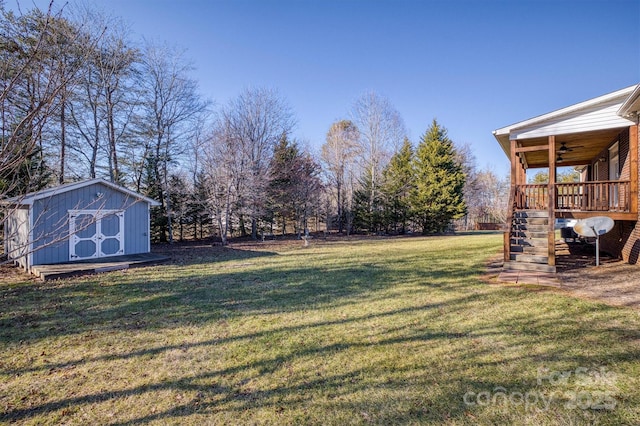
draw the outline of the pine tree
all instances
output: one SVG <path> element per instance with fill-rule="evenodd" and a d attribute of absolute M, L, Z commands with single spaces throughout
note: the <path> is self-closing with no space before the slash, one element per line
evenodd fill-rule
<path fill-rule="evenodd" d="M 267 204 L 265 220 L 270 221 L 277 219 L 282 223 L 282 234 L 286 232 L 286 222 L 293 222 L 295 232 L 300 236 L 305 231 L 307 219 L 317 203 L 321 189 L 321 182 L 318 176 L 319 172 L 319 166 L 309 155 L 300 149 L 297 141 L 289 141 L 285 134 L 276 145 L 270 165 L 270 181 L 267 191 Z"/>
<path fill-rule="evenodd" d="M 144 195 L 161 202 L 160 206 L 151 207 L 150 212 L 150 217 L 151 239 L 156 242 L 167 242 L 167 228 L 168 222 L 166 204 L 164 201 L 165 196 L 158 173 L 158 162 L 156 156 L 149 156 L 146 160 L 143 179 L 144 191 Z"/>
<path fill-rule="evenodd" d="M 188 214 L 192 217 L 193 235 L 194 239 L 202 239 L 204 236 L 204 225 L 208 223 L 210 219 L 210 215 L 207 208 L 207 190 L 206 186 L 208 183 L 204 173 L 200 172 L 195 177 L 194 188 L 188 200 Z"/>
<path fill-rule="evenodd" d="M 384 224 L 395 232 L 403 234 L 407 231 L 408 224 L 411 218 L 410 201 L 410 196 L 414 186 L 413 156 L 414 156 L 413 148 L 409 140 L 406 137 L 401 148 L 391 159 L 389 163 L 383 172 L 383 180 L 382 191 L 384 202 Z"/>
<path fill-rule="evenodd" d="M 372 232 L 378 232 L 384 228 L 384 206 L 381 189 L 379 185 L 374 180 L 370 169 L 366 169 L 360 180 L 358 189 L 354 192 L 353 221 L 353 227 L 358 230 Z"/>
<path fill-rule="evenodd" d="M 434 119 L 431 125 L 424 134 L 416 150 L 414 165 L 416 176 L 415 187 L 412 192 L 411 205 L 415 220 L 421 225 L 423 234 L 443 232 L 452 220 L 464 216 L 466 209 L 463 193 L 465 178 L 461 165 L 456 160 L 454 145 L 447 135 L 447 130 Z"/>
<path fill-rule="evenodd" d="M 53 172 L 48 166 L 40 148 L 36 145 L 30 153 L 21 153 L 15 158 L 22 158 L 22 161 L 16 161 L 16 165 L 8 174 L 0 173 L 0 194 L 10 197 L 21 195 L 32 192 L 38 191 L 46 187 L 52 182 Z"/>
<path fill-rule="evenodd" d="M 174 224 L 177 228 L 178 232 L 178 239 L 183 242 L 184 238 L 184 226 L 190 224 L 193 219 L 189 215 L 189 201 L 192 193 L 191 189 L 187 187 L 187 184 L 183 176 L 176 174 L 169 175 L 169 196 L 172 215 L 175 222 Z"/>
<path fill-rule="evenodd" d="M 279 221 L 282 226 L 282 234 L 286 233 L 286 224 L 293 216 L 290 193 L 292 185 L 296 183 L 293 181 L 294 163 L 300 154 L 297 145 L 289 141 L 286 134 L 283 134 L 278 143 L 275 147 L 270 166 L 270 181 L 267 190 L 267 206 L 262 219 L 268 222 Z"/>

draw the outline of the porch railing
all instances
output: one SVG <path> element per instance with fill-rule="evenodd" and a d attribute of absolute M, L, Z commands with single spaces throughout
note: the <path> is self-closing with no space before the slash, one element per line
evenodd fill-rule
<path fill-rule="evenodd" d="M 548 185 L 544 184 L 530 184 L 528 185 L 520 185 L 516 186 L 515 201 L 514 205 L 516 209 L 533 209 L 542 210 L 547 209 L 549 205 L 548 200 Z"/>
<path fill-rule="evenodd" d="M 592 212 L 596 211 L 609 212 L 630 212 L 630 181 L 595 181 L 590 182 L 559 183 L 555 185 L 555 210 L 560 211 L 583 211 Z M 548 185 L 544 184 L 530 184 L 516 186 L 515 203 L 516 209 L 547 209 L 549 205 Z"/>

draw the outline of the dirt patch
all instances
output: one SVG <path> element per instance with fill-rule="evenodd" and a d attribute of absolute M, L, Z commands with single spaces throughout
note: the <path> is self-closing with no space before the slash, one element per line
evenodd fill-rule
<path fill-rule="evenodd" d="M 640 311 L 640 265 L 632 265 L 610 256 L 605 253 L 601 253 L 600 260 L 600 266 L 595 267 L 595 248 L 591 245 L 573 245 L 559 244 L 556 248 L 557 282 L 545 284 L 545 286 L 567 292 L 577 297 L 603 302 L 611 305 L 629 307 Z M 486 280 L 495 283 L 502 267 L 502 254 L 490 259 L 487 266 Z"/>
<path fill-rule="evenodd" d="M 22 269 L 11 264 L 0 264 L 0 281 L 2 284 L 11 285 L 28 282 L 35 282 L 37 279 L 32 275 L 26 272 Z"/>
<path fill-rule="evenodd" d="M 630 307 L 640 310 L 640 266 L 630 264 L 620 261 L 612 261 L 601 264 L 599 267 L 593 266 L 577 269 L 571 269 L 563 271 L 558 274 L 560 279 L 560 288 L 578 296 L 601 301 L 613 305 Z"/>
<path fill-rule="evenodd" d="M 600 253 L 600 265 L 595 267 L 595 246 L 588 244 L 559 244 L 556 248 L 559 284 L 559 288 L 581 297 L 601 301 L 611 305 L 631 307 L 640 310 L 640 266 L 626 263 L 605 253 Z"/>

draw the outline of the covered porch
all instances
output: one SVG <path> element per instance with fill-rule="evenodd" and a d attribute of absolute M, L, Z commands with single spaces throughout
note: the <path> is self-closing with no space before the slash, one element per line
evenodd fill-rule
<path fill-rule="evenodd" d="M 601 132 L 596 136 L 588 133 L 580 135 L 551 135 L 543 146 L 534 141 L 511 141 L 511 185 L 510 204 L 514 210 L 548 210 L 551 218 L 572 218 L 579 219 L 594 216 L 608 216 L 615 220 L 638 220 L 638 125 L 633 125 L 626 128 L 613 129 L 609 132 Z M 557 182 L 558 167 L 574 167 L 580 171 L 580 182 Z M 548 184 L 527 184 L 527 170 L 548 169 Z"/>
<path fill-rule="evenodd" d="M 621 106 L 635 90 L 636 86 L 628 88 L 494 131 L 494 135 L 509 158 L 511 166 L 508 220 L 504 240 L 504 268 L 555 272 L 555 218 L 581 219 L 594 216 L 607 216 L 616 221 L 638 221 L 638 118 L 618 115 Z M 558 181 L 558 170 L 565 167 L 579 171 L 579 181 Z M 528 183 L 531 172 L 548 169 L 548 181 L 544 183 Z"/>

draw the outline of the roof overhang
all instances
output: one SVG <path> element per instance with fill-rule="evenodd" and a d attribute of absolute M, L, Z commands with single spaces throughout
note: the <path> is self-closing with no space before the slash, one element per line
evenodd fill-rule
<path fill-rule="evenodd" d="M 628 119 L 633 120 L 638 124 L 638 118 L 640 115 L 640 84 L 638 84 L 635 89 L 622 105 L 618 111 L 618 115 Z"/>
<path fill-rule="evenodd" d="M 114 183 L 101 178 L 86 180 L 62 185 L 52 188 L 46 189 L 36 192 L 30 193 L 0 201 L 0 205 L 27 206 L 31 206 L 35 201 L 47 198 L 94 184 L 101 184 L 139 200 L 147 203 L 152 206 L 159 206 L 162 204 L 151 198 L 142 195 L 136 192 Z"/>
<path fill-rule="evenodd" d="M 556 148 L 564 145 L 571 149 L 569 157 L 562 165 L 581 165 L 586 163 L 608 143 L 612 141 L 621 130 L 635 124 L 636 120 L 629 119 L 628 111 L 639 110 L 640 102 L 640 85 L 636 85 L 532 118 L 495 130 L 493 133 L 506 155 L 510 157 L 511 140 L 517 140 L 520 147 L 544 145 L 550 136 L 556 136 Z M 549 162 L 548 152 L 534 152 L 525 154 L 528 167 L 547 167 Z"/>

